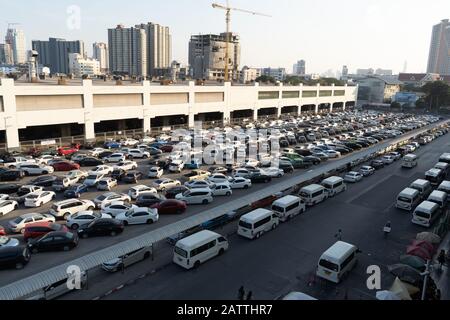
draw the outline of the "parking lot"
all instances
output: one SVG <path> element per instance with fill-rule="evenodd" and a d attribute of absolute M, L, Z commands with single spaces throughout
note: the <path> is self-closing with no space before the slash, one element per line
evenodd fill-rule
<path fill-rule="evenodd" d="M 67 252 L 56 252 L 33 254 L 32 259 L 28 265 L 22 270 L 9 270 L 1 271 L 0 276 L 0 286 L 31 275 L 76 258 L 134 237 L 145 232 L 159 228 L 177 221 L 180 219 L 195 215 L 204 210 L 210 209 L 226 203 L 246 196 L 250 192 L 255 192 L 268 187 L 268 184 L 262 184 L 255 184 L 248 190 L 233 190 L 233 195 L 230 197 L 215 197 L 213 202 L 207 205 L 193 206 L 189 206 L 186 212 L 181 215 L 167 215 L 161 216 L 158 222 L 152 225 L 136 226 L 127 227 L 124 233 L 115 237 L 94 238 L 80 241 L 78 247 L 71 251 Z M 362 192 L 359 197 L 355 197 L 359 193 L 355 193 L 352 198 L 351 204 L 357 206 L 364 206 L 377 209 L 382 212 L 387 208 L 378 201 L 378 196 L 368 197 Z M 25 213 L 36 212 L 44 213 L 48 212 L 53 202 L 51 202 L 39 208 L 29 209 L 21 208 L 8 214 L 0 220 L 0 223 L 8 230 L 7 222 L 16 217 Z M 138 164 L 138 169 L 146 175 L 151 166 L 148 160 L 137 160 Z M 120 193 L 122 192 L 127 193 L 132 185 L 121 183 L 111 191 Z M 105 192 L 92 191 L 82 194 L 82 199 L 87 199 L 92 200 Z M 296 170 L 291 174 L 287 174 L 280 180 L 303 175 L 307 169 Z M 164 174 L 164 178 L 178 179 L 189 171 L 184 170 L 182 174 Z M 379 193 L 384 193 L 388 189 L 397 185 L 398 182 L 388 181 L 389 188 L 380 187 Z M 336 226 L 340 223 L 330 223 L 328 228 L 328 224 L 322 227 L 333 229 L 331 233 L 335 232 Z M 152 180 L 148 179 L 143 179 L 137 184 L 151 185 Z M 393 121 L 398 120 L 391 115 L 384 115 L 391 121 L 386 121 L 386 126 Z M 309 146 L 306 144 L 297 144 L 306 149 L 311 149 L 318 146 Z M 57 194 L 55 201 L 56 202 L 64 199 L 63 194 Z M 19 182 L 24 185 L 28 183 L 31 178 L 27 177 Z M 404 115 L 404 125 L 411 121 L 410 117 Z M 324 126 L 324 119 L 316 119 L 315 122 L 322 123 L 321 126 Z M 11 235 L 12 237 L 22 240 L 20 235 Z M 200 169 L 205 170 L 212 166 L 202 166 Z M 377 131 L 388 130 L 380 127 L 376 129 Z M 82 168 L 87 171 L 94 169 L 90 167 Z M 371 189 L 368 192 L 365 187 L 360 190 L 368 193 Z M 335 118 L 331 118 L 326 121 L 336 121 Z M 348 130 L 346 132 L 353 132 L 357 131 L 354 127 L 352 131 Z M 366 222 L 363 218 L 359 223 L 363 224 Z M 355 119 L 361 119 L 361 115 L 357 115 Z M 392 128 L 396 126 L 400 127 L 402 125 L 396 123 Z M 376 115 L 378 122 L 381 117 L 380 115 Z M 366 183 L 366 181 L 374 178 L 365 179 L 362 183 Z M 349 114 L 344 117 L 353 117 L 353 115 Z M 372 119 L 371 125 L 377 121 Z M 339 206 L 333 209 L 339 211 Z M 58 223 L 64 223 L 64 221 L 59 220 Z M 281 126 L 275 124 L 276 128 Z M 331 159 L 328 162 L 337 160 Z M 325 222 L 327 218 L 323 217 Z M 342 140 L 345 138 L 340 136 Z M 389 139 L 388 135 L 385 139 Z M 406 132 L 410 130 L 403 130 Z"/>

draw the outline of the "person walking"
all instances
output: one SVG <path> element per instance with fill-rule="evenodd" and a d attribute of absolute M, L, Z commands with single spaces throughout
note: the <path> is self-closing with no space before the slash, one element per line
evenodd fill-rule
<path fill-rule="evenodd" d="M 247 300 L 252 300 L 252 291 L 249 291 L 247 295 L 246 301 Z"/>
<path fill-rule="evenodd" d="M 446 260 L 446 254 L 445 250 L 441 250 L 438 256 L 437 260 L 438 264 L 439 262 L 440 270 L 442 270 L 442 268 Z"/>
<path fill-rule="evenodd" d="M 245 291 L 244 286 L 241 286 L 238 291 L 238 300 L 244 300 L 245 295 Z"/>
<path fill-rule="evenodd" d="M 342 231 L 343 230 L 339 229 L 337 234 L 335 234 L 335 238 L 339 241 L 342 241 Z"/>

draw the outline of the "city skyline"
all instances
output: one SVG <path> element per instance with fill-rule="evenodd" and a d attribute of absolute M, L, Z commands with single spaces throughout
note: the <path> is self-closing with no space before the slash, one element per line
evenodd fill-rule
<path fill-rule="evenodd" d="M 438 0 L 426 5 L 415 1 L 400 0 L 393 3 L 386 1 L 347 1 L 345 6 L 326 0 L 318 4 L 307 4 L 303 1 L 282 0 L 276 2 L 266 0 L 260 1 L 256 4 L 241 0 L 233 0 L 231 6 L 271 14 L 272 18 L 253 16 L 237 13 L 232 14 L 232 32 L 236 32 L 241 38 L 242 52 L 241 66 L 264 67 L 282 67 L 290 70 L 299 56 L 308 61 L 308 73 L 323 73 L 329 70 L 340 70 L 343 65 L 348 65 L 351 74 L 359 68 L 378 68 L 391 69 L 396 73 L 402 71 L 405 59 L 408 61 L 408 72 L 426 72 L 432 27 L 445 18 L 441 12 L 450 12 L 450 3 Z M 84 0 L 72 1 L 64 0 L 50 6 L 35 0 L 26 0 L 27 10 L 23 10 L 24 0 L 2 4 L 4 8 L 0 14 L 0 38 L 4 38 L 8 22 L 19 22 L 27 37 L 27 49 L 31 49 L 31 40 L 40 40 L 53 37 L 85 41 L 88 55 L 92 55 L 92 44 L 96 42 L 107 42 L 108 37 L 107 30 L 122 22 L 127 28 L 145 21 L 156 23 L 170 27 L 173 39 L 173 50 L 172 59 L 186 64 L 188 60 L 188 45 L 191 34 L 224 33 L 225 21 L 223 13 L 212 8 L 210 0 L 182 1 L 175 0 L 164 3 L 149 1 L 145 3 L 137 1 L 135 5 L 124 7 L 117 1 L 109 1 L 107 7 L 100 1 L 92 3 Z M 70 17 L 70 5 L 78 5 L 81 11 L 80 29 L 67 27 L 67 21 Z M 37 11 L 40 18 L 38 24 L 33 22 Z M 176 12 L 189 12 L 189 15 L 175 15 Z M 396 29 L 408 25 L 404 32 Z M 408 8 L 408 15 L 404 15 L 406 4 Z M 311 18 L 321 16 L 321 20 Z"/>

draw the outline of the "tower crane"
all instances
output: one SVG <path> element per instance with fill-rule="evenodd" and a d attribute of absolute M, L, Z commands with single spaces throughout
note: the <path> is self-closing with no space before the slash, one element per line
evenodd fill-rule
<path fill-rule="evenodd" d="M 231 17 L 231 11 L 234 11 L 246 13 L 254 15 L 264 16 L 267 17 L 272 17 L 269 15 L 265 14 L 236 8 L 230 7 L 229 2 L 229 0 L 227 0 L 227 2 L 226 6 L 220 4 L 214 3 L 212 5 L 213 8 L 218 9 L 225 10 L 226 12 L 226 42 L 225 65 L 225 72 L 224 79 L 225 81 L 229 81 L 229 66 L 230 62 L 229 51 L 230 33 Z"/>

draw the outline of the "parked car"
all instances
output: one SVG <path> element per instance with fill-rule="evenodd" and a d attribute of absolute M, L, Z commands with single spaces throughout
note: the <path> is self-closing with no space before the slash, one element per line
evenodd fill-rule
<path fill-rule="evenodd" d="M 252 175 L 248 178 L 253 182 L 251 183 L 267 183 L 272 181 L 272 179 L 270 176 L 263 173 L 254 173 L 256 174 L 250 174 Z"/>
<path fill-rule="evenodd" d="M 158 179 L 152 183 L 152 186 L 156 188 L 156 190 L 160 191 L 164 191 L 169 189 L 173 187 L 181 186 L 181 182 L 177 180 L 167 179 Z"/>
<path fill-rule="evenodd" d="M 154 205 L 166 200 L 167 199 L 163 196 L 158 194 L 149 193 L 145 193 L 147 194 L 141 194 L 136 200 L 136 205 L 139 207 L 151 207 Z"/>
<path fill-rule="evenodd" d="M 0 194 L 4 194 L 9 195 L 19 192 L 18 191 L 22 186 L 18 184 L 0 184 Z"/>
<path fill-rule="evenodd" d="M 72 146 L 68 147 L 64 147 L 58 148 L 58 155 L 63 156 L 69 156 L 79 151 L 79 149 L 74 147 L 70 147 Z"/>
<path fill-rule="evenodd" d="M 165 197 L 168 199 L 175 199 L 175 198 L 177 194 L 181 194 L 190 189 L 184 186 L 177 186 L 179 187 L 175 187 L 168 189 L 165 193 Z"/>
<path fill-rule="evenodd" d="M 391 155 L 387 155 L 383 157 L 382 160 L 384 163 L 384 164 L 388 165 L 393 163 L 395 161 L 395 157 Z"/>
<path fill-rule="evenodd" d="M 107 163 L 118 163 L 126 161 L 126 157 L 125 154 L 121 153 L 114 153 L 102 159 Z"/>
<path fill-rule="evenodd" d="M 101 207 L 106 205 L 110 203 L 118 201 L 131 202 L 131 197 L 126 194 L 121 193 L 121 194 L 113 192 L 108 192 L 97 197 L 93 200 L 93 204 L 94 202 L 96 208 L 100 209 Z"/>
<path fill-rule="evenodd" d="M 144 247 L 131 252 L 119 257 L 106 262 L 102 264 L 102 269 L 108 272 L 116 272 L 132 265 L 139 262 L 147 259 L 151 257 L 152 251 L 152 247 Z"/>
<path fill-rule="evenodd" d="M 102 174 L 89 174 L 88 176 L 83 183 L 85 185 L 89 187 L 95 187 L 102 178 L 103 180 L 104 175 Z"/>
<path fill-rule="evenodd" d="M 25 173 L 22 171 L 16 169 L 12 169 L 0 168 L 0 181 L 15 181 L 20 180 L 24 177 Z"/>
<path fill-rule="evenodd" d="M 49 214 L 29 213 L 28 213 L 15 218 L 15 219 L 8 222 L 8 225 L 11 231 L 15 233 L 23 233 L 25 230 L 26 226 L 32 223 L 39 222 L 44 222 L 48 221 L 51 222 L 55 222 L 55 217 Z"/>
<path fill-rule="evenodd" d="M 73 214 L 82 211 L 91 210 L 95 210 L 95 203 L 89 200 L 72 199 L 61 201 L 53 204 L 49 212 L 52 215 L 57 218 L 62 218 L 66 220 Z"/>
<path fill-rule="evenodd" d="M 129 190 L 128 194 L 129 196 L 132 200 L 136 200 L 140 195 L 145 194 L 157 194 L 158 191 L 153 187 L 144 185 L 139 185 L 134 187 L 133 187 Z"/>
<path fill-rule="evenodd" d="M 15 201 L 11 200 L 0 200 L 0 217 L 4 216 L 9 213 L 19 208 L 19 204 Z"/>
<path fill-rule="evenodd" d="M 39 222 L 28 224 L 25 228 L 23 235 L 25 243 L 26 242 L 27 242 L 31 239 L 39 238 L 47 234 L 48 233 L 58 231 L 67 232 L 69 228 L 64 225 L 58 224 L 50 221 L 46 221 L 44 222 Z"/>
<path fill-rule="evenodd" d="M 142 172 L 138 171 L 130 171 L 132 172 L 128 172 L 122 180 L 123 182 L 133 184 L 134 182 L 134 184 L 138 183 L 139 180 L 143 179 L 144 175 Z"/>
<path fill-rule="evenodd" d="M 381 160 L 373 160 L 370 165 L 372 167 L 376 170 L 378 170 L 382 168 L 384 168 L 385 165 L 383 161 Z"/>
<path fill-rule="evenodd" d="M 31 255 L 29 250 L 27 247 L 17 246 L 15 247 L 8 247 L 0 248 L 0 268 L 4 269 L 9 268 L 22 269 L 26 265 L 27 265 L 31 258 Z"/>
<path fill-rule="evenodd" d="M 229 179 L 229 183 L 232 189 L 247 189 L 251 187 L 252 185 L 252 181 L 249 179 L 248 179 L 241 177 L 237 177 Z"/>
<path fill-rule="evenodd" d="M 367 177 L 375 173 L 375 169 L 373 167 L 369 166 L 362 166 L 359 172 L 365 177 Z"/>
<path fill-rule="evenodd" d="M 102 191 L 111 191 L 113 188 L 118 186 L 118 182 L 116 179 L 107 177 L 100 180 L 97 185 L 97 190 Z"/>
<path fill-rule="evenodd" d="M 109 203 L 103 206 L 102 205 L 101 212 L 103 214 L 108 215 L 114 218 L 115 217 L 119 214 L 127 211 L 134 208 L 135 208 L 139 207 L 126 202 L 121 201 L 117 201 L 115 202 Z"/>
<path fill-rule="evenodd" d="M 87 157 L 76 162 L 82 167 L 93 167 L 103 165 L 103 161 L 99 159 L 91 157 Z"/>
<path fill-rule="evenodd" d="M 361 173 L 352 171 L 348 173 L 344 176 L 344 181 L 346 182 L 355 183 L 361 181 L 363 179 L 363 175 Z"/>
<path fill-rule="evenodd" d="M 80 169 L 80 165 L 79 164 L 66 161 L 61 161 L 63 162 L 59 162 L 55 163 L 52 165 L 55 171 L 67 171 L 78 170 Z"/>
<path fill-rule="evenodd" d="M 122 180 L 125 176 L 127 173 L 128 172 L 122 169 L 116 168 L 115 168 L 111 174 L 111 177 L 117 180 L 118 181 L 122 181 Z"/>
<path fill-rule="evenodd" d="M 87 185 L 83 184 L 75 184 L 67 189 L 64 193 L 64 197 L 67 198 L 79 198 L 82 196 L 80 195 L 89 191 L 89 187 Z"/>
<path fill-rule="evenodd" d="M 41 238 L 36 239 L 32 239 L 28 244 L 29 249 L 34 253 L 49 251 L 69 251 L 77 246 L 79 241 L 78 234 L 69 232 L 63 232 L 60 231 L 56 232 L 51 232 L 47 234 Z"/>
<path fill-rule="evenodd" d="M 38 191 L 29 195 L 25 198 L 24 205 L 27 207 L 39 207 L 51 201 L 56 198 L 56 193 L 52 191 Z"/>
<path fill-rule="evenodd" d="M 58 177 L 54 182 L 52 185 L 53 190 L 56 192 L 62 192 L 66 190 L 68 188 L 78 183 L 79 179 L 80 178 L 74 177 Z"/>
<path fill-rule="evenodd" d="M 156 204 L 150 207 L 157 209 L 159 214 L 162 215 L 169 214 L 167 215 L 174 214 L 180 214 L 184 213 L 187 209 L 187 206 L 185 202 L 172 199 L 170 200 L 165 200 Z"/>
<path fill-rule="evenodd" d="M 105 142 L 104 147 L 106 149 L 118 149 L 122 147 L 121 143 L 114 141 L 108 141 L 110 142 Z"/>
<path fill-rule="evenodd" d="M 156 167 L 151 167 L 149 171 L 147 176 L 151 179 L 158 179 L 162 177 L 164 173 L 164 170 L 162 168 Z"/>
<path fill-rule="evenodd" d="M 119 169 L 121 169 L 125 171 L 134 170 L 135 170 L 138 168 L 138 164 L 134 161 L 128 161 L 128 160 L 126 161 L 117 163 L 113 168 L 114 170 Z"/>
<path fill-rule="evenodd" d="M 99 174 L 103 175 L 107 175 L 113 172 L 113 167 L 105 165 L 101 165 L 96 167 L 90 171 L 89 170 L 89 175 Z"/>
<path fill-rule="evenodd" d="M 213 196 L 231 196 L 233 192 L 232 191 L 230 184 L 228 182 L 226 183 L 215 184 L 211 189 Z"/>
<path fill-rule="evenodd" d="M 125 213 L 121 213 L 116 216 L 116 219 L 123 222 L 125 226 L 129 225 L 148 224 L 153 224 L 159 220 L 159 215 L 157 209 L 145 208 L 133 208 Z"/>
<path fill-rule="evenodd" d="M 115 236 L 122 233 L 124 230 L 124 225 L 121 221 L 114 219 L 105 219 L 97 219 L 90 223 L 82 226 L 78 230 L 78 234 L 81 238 L 85 238 L 99 236 Z"/>
<path fill-rule="evenodd" d="M 73 230 L 78 230 L 80 226 L 88 224 L 95 220 L 102 219 L 108 219 L 112 218 L 112 216 L 108 214 L 98 212 L 88 211 L 82 211 L 74 213 L 73 214 L 69 216 L 66 222 L 67 227 Z"/>
<path fill-rule="evenodd" d="M 178 194 L 175 198 L 177 200 L 186 202 L 188 204 L 201 204 L 205 205 L 210 203 L 213 202 L 213 195 L 210 189 L 192 189 L 194 190 L 189 190 L 182 194 Z"/>
<path fill-rule="evenodd" d="M 150 157 L 151 153 L 147 151 L 145 151 L 141 149 L 130 149 L 127 154 L 129 159 L 147 159 Z"/>
<path fill-rule="evenodd" d="M 51 187 L 53 184 L 57 179 L 57 177 L 55 176 L 40 176 L 30 181 L 30 184 L 37 186 L 46 187 Z"/>

